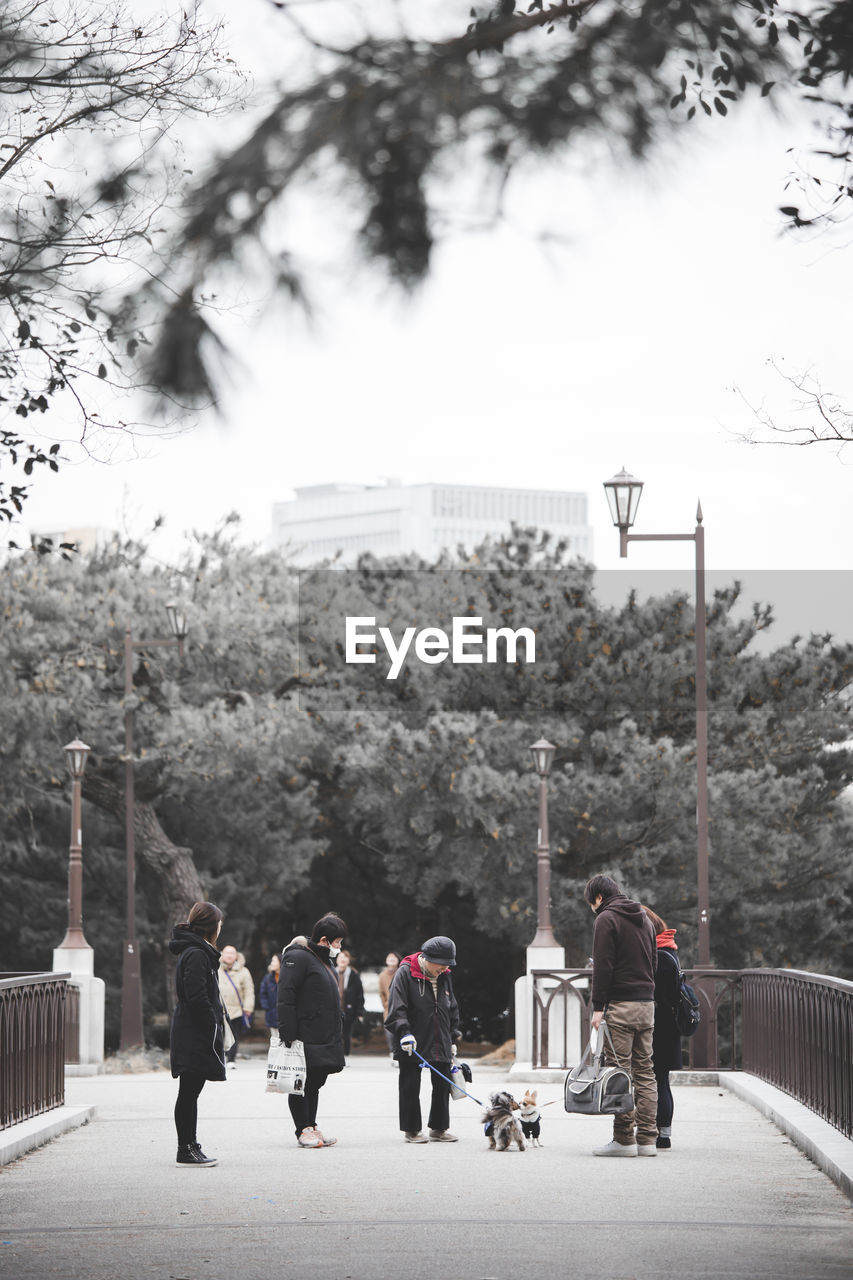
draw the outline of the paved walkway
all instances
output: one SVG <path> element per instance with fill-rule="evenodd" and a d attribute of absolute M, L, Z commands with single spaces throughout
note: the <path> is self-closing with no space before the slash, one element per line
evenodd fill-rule
<path fill-rule="evenodd" d="M 590 1149 L 609 1137 L 609 1121 L 565 1115 L 558 1083 L 542 1086 L 539 1102 L 556 1101 L 543 1112 L 543 1148 L 500 1154 L 487 1150 L 476 1105 L 466 1100 L 452 1103 L 457 1145 L 406 1146 L 396 1126 L 396 1073 L 386 1059 L 354 1057 L 345 1073 L 331 1079 L 321 1095 L 320 1127 L 340 1138 L 337 1146 L 317 1151 L 297 1149 L 285 1099 L 264 1093 L 264 1062 L 242 1059 L 225 1085 L 207 1085 L 200 1102 L 200 1138 L 221 1163 L 214 1169 L 175 1169 L 172 1112 L 176 1087 L 166 1072 L 68 1080 L 67 1102 L 96 1104 L 96 1119 L 0 1169 L 0 1277 L 16 1280 L 387 1280 L 561 1280 L 565 1277 L 624 1280 L 850 1280 L 853 1275 L 853 1205 L 770 1121 L 731 1093 L 712 1086 L 678 1089 L 673 1150 L 653 1160 L 595 1160 Z M 506 1083 L 504 1069 L 475 1067 L 473 1091 L 480 1099 Z"/>

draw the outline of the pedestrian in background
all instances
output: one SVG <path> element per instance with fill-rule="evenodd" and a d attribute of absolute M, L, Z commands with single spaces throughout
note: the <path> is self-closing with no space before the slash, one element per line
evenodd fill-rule
<path fill-rule="evenodd" d="M 675 956 L 677 946 L 674 939 L 676 930 L 667 928 L 665 921 L 648 906 L 643 906 L 655 930 L 657 950 L 657 966 L 655 980 L 655 1015 L 653 1039 L 653 1066 L 657 1087 L 657 1118 L 658 1134 L 656 1145 L 658 1150 L 671 1150 L 671 1143 L 674 1103 L 669 1076 L 671 1070 L 681 1069 L 683 1065 L 681 1034 L 676 1023 L 674 1009 L 678 1000 L 680 984 L 680 967 Z"/>
<path fill-rule="evenodd" d="M 222 928 L 223 913 L 210 902 L 197 902 L 192 907 L 186 921 L 174 927 L 168 949 L 177 957 L 175 976 L 177 1002 L 170 1026 L 170 1061 L 172 1077 L 180 1081 L 174 1116 L 178 1144 L 176 1165 L 183 1168 L 209 1167 L 217 1164 L 217 1159 L 204 1154 L 197 1138 L 197 1102 L 206 1081 L 224 1081 L 226 1077 L 224 1044 L 225 1017 L 219 994 L 217 975 L 220 964 L 220 954 L 215 944 Z"/>
<path fill-rule="evenodd" d="M 400 1128 L 409 1143 L 454 1142 L 459 1139 L 449 1131 L 449 1108 L 450 1086 L 447 1080 L 456 1051 L 456 1040 L 460 1037 L 459 1012 L 449 970 L 456 965 L 456 946 L 449 937 L 437 936 L 426 940 L 419 952 L 403 958 L 390 987 L 388 1014 L 384 1026 L 393 1033 L 399 1069 L 398 1094 Z M 416 1049 L 434 1070 L 429 1070 L 432 1092 L 428 1124 L 429 1136 L 423 1135 L 420 1099 L 421 1062 L 413 1056 Z"/>
<path fill-rule="evenodd" d="M 346 931 L 346 924 L 336 913 L 328 913 L 315 922 L 310 939 L 296 938 L 283 952 L 278 997 L 279 1035 L 288 1046 L 295 1040 L 303 1041 L 306 1060 L 304 1095 L 288 1094 L 288 1101 L 299 1147 L 314 1148 L 333 1145 L 338 1139 L 325 1136 L 316 1126 L 319 1094 L 329 1075 L 342 1071 L 345 1065 L 343 1043 L 343 1014 L 335 965 Z"/>
<path fill-rule="evenodd" d="M 379 974 L 378 983 L 379 993 L 383 1011 L 383 1024 L 388 1015 L 388 1002 L 390 987 L 402 957 L 400 953 L 391 950 L 386 956 L 385 967 Z M 394 1056 L 394 1037 L 392 1032 L 385 1028 L 385 1034 L 392 1065 L 398 1065 Z"/>
<path fill-rule="evenodd" d="M 271 958 L 266 973 L 261 981 L 259 992 L 259 1004 L 265 1015 L 265 1023 L 270 1032 L 271 1040 L 278 1040 L 278 988 L 280 977 L 280 958 L 278 954 L 274 954 Z"/>
<path fill-rule="evenodd" d="M 351 953 L 343 948 L 337 956 L 336 965 L 343 1019 L 343 1039 L 345 1056 L 350 1054 L 353 1027 L 364 1011 L 365 1004 L 362 980 L 358 972 L 351 963 Z"/>
<path fill-rule="evenodd" d="M 250 1026 L 255 1004 L 255 989 L 252 977 L 245 965 L 244 956 L 231 944 L 222 949 L 219 976 L 220 993 L 235 1040 L 226 1053 L 226 1063 L 229 1069 L 234 1069 L 240 1039 Z"/>
<path fill-rule="evenodd" d="M 585 885 L 584 896 L 596 916 L 593 929 L 592 1028 L 596 1032 L 605 1018 L 616 1054 L 605 1039 L 605 1061 L 610 1065 L 618 1064 L 631 1073 L 636 1107 L 632 1112 L 613 1115 L 613 1140 L 593 1153 L 599 1156 L 657 1156 L 657 1088 L 652 1064 L 655 982 L 657 951 L 652 923 L 639 902 L 628 899 L 610 876 L 598 874 Z"/>

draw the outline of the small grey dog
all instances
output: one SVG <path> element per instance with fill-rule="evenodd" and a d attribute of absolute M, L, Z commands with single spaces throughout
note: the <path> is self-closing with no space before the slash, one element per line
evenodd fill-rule
<path fill-rule="evenodd" d="M 506 1152 L 514 1141 L 521 1152 L 525 1150 L 524 1136 L 513 1113 L 519 1109 L 519 1105 L 508 1092 L 498 1092 L 490 1096 L 490 1107 L 483 1115 L 483 1122 L 490 1149 Z"/>

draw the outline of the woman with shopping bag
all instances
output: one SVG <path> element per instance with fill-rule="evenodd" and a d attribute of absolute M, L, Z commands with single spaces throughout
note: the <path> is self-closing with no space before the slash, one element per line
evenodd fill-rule
<path fill-rule="evenodd" d="M 342 1071 L 345 1065 L 343 1042 L 343 1018 L 335 962 L 346 932 L 345 922 L 334 913 L 326 913 L 313 927 L 310 939 L 296 938 L 285 950 L 282 956 L 278 995 L 279 1035 L 287 1046 L 298 1040 L 304 1044 L 306 1070 L 303 1094 L 288 1093 L 288 1101 L 299 1147 L 316 1148 L 333 1145 L 338 1139 L 324 1136 L 316 1126 L 319 1094 L 329 1075 Z"/>

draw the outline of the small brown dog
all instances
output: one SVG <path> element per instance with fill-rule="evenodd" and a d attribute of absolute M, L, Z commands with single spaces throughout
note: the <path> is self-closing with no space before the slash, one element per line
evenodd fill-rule
<path fill-rule="evenodd" d="M 521 1126 L 524 1137 L 530 1141 L 533 1147 L 542 1145 L 540 1140 L 541 1122 L 541 1115 L 537 1105 L 537 1092 L 529 1089 L 525 1094 L 520 1105 L 521 1119 Z"/>
<path fill-rule="evenodd" d="M 490 1106 L 483 1116 L 483 1122 L 490 1149 L 506 1152 L 514 1141 L 520 1151 L 525 1150 L 524 1137 L 513 1112 L 519 1109 L 519 1103 L 507 1092 L 500 1092 L 490 1095 Z"/>

